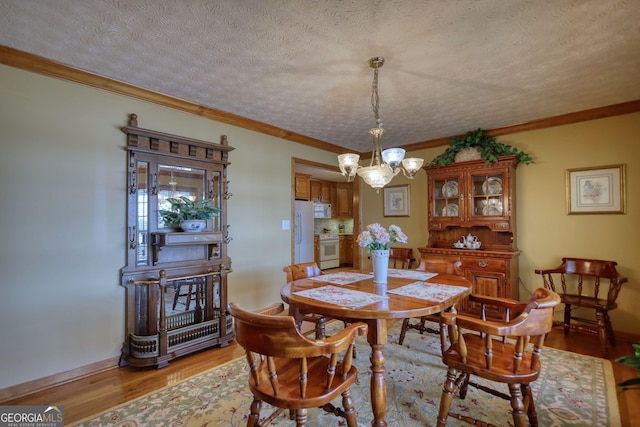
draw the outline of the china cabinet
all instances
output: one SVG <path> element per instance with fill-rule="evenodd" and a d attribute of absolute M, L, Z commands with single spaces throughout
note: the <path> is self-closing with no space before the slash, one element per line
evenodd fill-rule
<path fill-rule="evenodd" d="M 461 260 L 464 274 L 473 284 L 473 293 L 490 296 L 518 299 L 518 252 L 516 240 L 515 187 L 515 170 L 518 163 L 516 156 L 503 156 L 497 163 L 485 164 L 483 160 L 454 163 L 441 167 L 425 167 L 428 178 L 428 223 L 429 237 L 427 246 L 419 249 L 422 258 L 434 258 L 452 260 Z M 459 248 L 470 236 L 481 244 Z M 462 310 L 477 311 L 478 307 L 463 305 Z M 493 312 L 494 316 L 501 317 L 503 313 Z"/>
<path fill-rule="evenodd" d="M 232 320 L 227 311 L 227 275 L 231 270 L 231 260 L 227 254 L 227 245 L 230 240 L 226 218 L 227 202 L 230 196 L 227 179 L 228 155 L 233 148 L 228 145 L 226 136 L 222 136 L 219 144 L 139 128 L 136 115 L 132 113 L 129 125 L 121 130 L 127 135 L 127 242 L 127 263 L 121 272 L 121 285 L 126 288 L 126 329 L 120 365 L 164 367 L 174 358 L 211 346 L 226 346 L 233 338 Z M 207 221 L 207 228 L 201 232 L 182 232 L 165 223 L 157 211 L 170 208 L 169 198 L 176 198 L 182 196 L 195 200 L 207 199 L 211 205 L 220 209 L 220 214 Z"/>

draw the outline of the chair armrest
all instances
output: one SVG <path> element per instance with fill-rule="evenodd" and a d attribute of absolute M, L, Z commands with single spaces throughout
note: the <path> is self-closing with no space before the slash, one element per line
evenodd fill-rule
<path fill-rule="evenodd" d="M 527 306 L 527 303 L 525 303 L 505 298 L 484 296 L 476 294 L 471 294 L 468 300 L 482 304 L 495 306 L 502 307 L 521 312 L 524 311 Z"/>
<path fill-rule="evenodd" d="M 472 316 L 458 314 L 455 318 L 455 323 L 459 328 L 477 332 L 485 333 L 491 335 L 505 337 L 512 335 L 519 335 L 519 328 L 526 320 L 526 316 L 517 316 L 513 321 L 484 320 L 476 318 Z"/>
<path fill-rule="evenodd" d="M 565 273 L 565 269 L 563 268 L 554 268 L 552 269 L 535 269 L 534 272 L 536 274 L 540 274 L 559 273 Z"/>
<path fill-rule="evenodd" d="M 439 314 L 441 322 L 446 325 L 451 326 L 456 324 L 456 318 L 458 315 L 458 313 L 446 312 L 440 312 Z"/>
<path fill-rule="evenodd" d="M 317 343 L 324 344 L 327 352 L 327 354 L 334 354 L 344 350 L 354 341 L 357 336 L 362 336 L 367 333 L 368 325 L 362 322 L 356 322 L 349 325 L 339 332 L 322 340 L 316 340 Z"/>
<path fill-rule="evenodd" d="M 619 275 L 618 275 L 615 277 L 610 279 L 611 281 L 617 285 L 621 285 L 624 283 L 628 282 L 628 278 L 627 277 L 623 277 Z"/>
<path fill-rule="evenodd" d="M 495 333 L 507 322 L 498 321 L 484 320 L 471 316 L 458 313 L 446 312 L 441 312 L 440 314 L 441 322 L 445 325 L 452 326 L 456 325 L 461 328 L 463 327 L 470 330 L 489 333 L 495 335 L 500 335 L 499 333 Z"/>
<path fill-rule="evenodd" d="M 551 329 L 553 308 L 561 301 L 559 295 L 545 288 L 538 288 L 533 293 L 528 302 L 519 302 L 502 298 L 483 297 L 476 295 L 471 296 L 473 301 L 480 301 L 516 310 L 520 312 L 518 316 L 510 320 L 503 320 L 483 319 L 463 313 L 445 312 L 441 313 L 441 320 L 443 324 L 454 326 L 459 330 L 463 329 L 502 337 L 524 335 L 538 335 L 547 332 Z"/>
<path fill-rule="evenodd" d="M 446 325 L 454 325 L 461 329 L 489 334 L 489 335 L 505 337 L 515 335 L 520 335 L 524 332 L 521 327 L 527 327 L 528 313 L 523 313 L 519 315 L 512 320 L 507 321 L 495 320 L 484 320 L 471 315 L 447 312 L 440 313 L 442 323 Z M 535 305 L 535 302 L 530 305 Z M 530 304 L 523 304 L 526 306 Z"/>
<path fill-rule="evenodd" d="M 259 314 L 268 315 L 275 315 L 283 313 L 285 311 L 284 304 L 282 303 L 275 303 L 271 305 L 255 311 L 255 313 Z"/>

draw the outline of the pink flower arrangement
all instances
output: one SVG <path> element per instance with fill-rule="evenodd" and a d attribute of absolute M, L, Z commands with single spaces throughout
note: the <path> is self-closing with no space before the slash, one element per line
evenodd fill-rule
<path fill-rule="evenodd" d="M 360 247 L 367 247 L 369 252 L 373 250 L 385 250 L 390 248 L 393 243 L 407 243 L 408 238 L 397 225 L 391 225 L 388 232 L 381 224 L 377 223 L 367 225 L 367 230 L 360 233 L 357 238 L 357 242 Z"/>

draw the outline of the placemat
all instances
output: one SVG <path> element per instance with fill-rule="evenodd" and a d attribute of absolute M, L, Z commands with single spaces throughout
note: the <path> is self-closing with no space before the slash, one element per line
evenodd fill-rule
<path fill-rule="evenodd" d="M 327 285 L 322 287 L 295 292 L 293 294 L 335 305 L 352 309 L 361 307 L 376 303 L 388 298 L 385 296 L 374 294 Z"/>
<path fill-rule="evenodd" d="M 339 272 L 316 276 L 309 278 L 312 280 L 335 284 L 342 285 L 348 284 L 371 278 L 372 277 L 370 274 L 366 274 L 344 271 L 343 272 Z"/>
<path fill-rule="evenodd" d="M 411 279 L 416 280 L 425 281 L 437 275 L 439 273 L 432 273 L 424 271 L 411 270 L 403 269 L 393 269 L 389 268 L 388 271 L 388 277 L 403 278 Z"/>
<path fill-rule="evenodd" d="M 443 302 L 453 297 L 466 291 L 467 288 L 434 283 L 428 283 L 419 281 L 389 291 L 386 293 L 394 294 L 436 302 Z"/>

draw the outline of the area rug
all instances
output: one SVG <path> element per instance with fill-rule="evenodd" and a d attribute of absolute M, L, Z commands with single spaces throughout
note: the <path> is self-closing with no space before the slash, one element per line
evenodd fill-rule
<path fill-rule="evenodd" d="M 151 426 L 204 426 L 227 427 L 245 426 L 247 414 L 252 398 L 247 385 L 248 368 L 243 357 L 174 385 L 129 402 L 92 418 L 79 422 L 75 426 L 109 426 L 128 427 Z M 543 370 L 539 379 L 532 384 L 540 425 L 549 427 L 562 426 L 619 426 L 620 422 L 613 371 L 609 361 L 545 347 L 543 354 Z M 390 331 L 389 342 L 385 347 L 387 396 L 387 421 L 389 426 L 398 427 L 435 426 L 446 370 L 440 358 L 439 338 L 434 335 L 409 332 L 402 346 L 398 345 L 399 324 Z M 509 402 L 470 387 L 466 399 L 455 398 L 450 412 L 479 419 L 496 426 L 513 426 Z M 369 396 L 370 364 L 368 358 L 369 347 L 364 338 L 358 338 L 356 364 L 359 371 L 358 382 L 351 388 L 360 426 L 371 426 L 372 416 Z M 345 426 L 344 420 L 313 408 L 309 413 L 309 426 Z M 291 426 L 296 424 L 282 415 L 271 426 Z M 469 426 L 464 422 L 450 417 L 447 426 Z M 265 403 L 261 415 L 266 416 L 271 408 Z M 508 394 L 508 389 L 504 386 L 501 391 Z M 489 385 L 478 378 L 479 383 Z"/>

